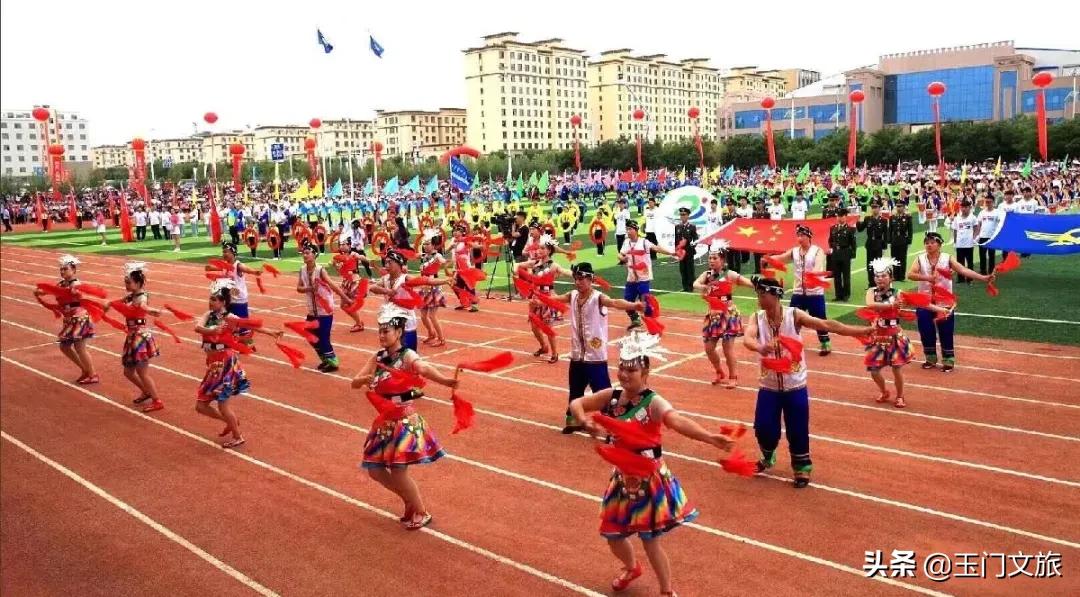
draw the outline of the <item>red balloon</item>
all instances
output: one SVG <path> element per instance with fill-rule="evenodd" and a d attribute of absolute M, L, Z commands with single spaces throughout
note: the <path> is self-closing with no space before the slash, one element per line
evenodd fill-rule
<path fill-rule="evenodd" d="M 48 120 L 50 116 L 50 113 L 48 109 L 39 107 L 32 110 L 32 115 L 34 119 L 40 122 L 44 122 Z"/>
<path fill-rule="evenodd" d="M 1033 84 L 1040 88 L 1044 88 L 1051 84 L 1054 78 L 1051 72 L 1044 71 L 1035 75 L 1032 80 Z"/>
<path fill-rule="evenodd" d="M 131 143 L 132 149 L 137 151 L 141 151 L 145 149 L 145 141 L 140 138 L 134 138 Z"/>
<path fill-rule="evenodd" d="M 849 97 L 850 101 L 854 103 L 861 103 L 865 98 L 865 93 L 861 90 L 857 89 L 850 92 Z"/>
<path fill-rule="evenodd" d="M 53 144 L 49 146 L 48 151 L 49 154 L 55 156 L 62 156 L 65 152 L 64 146 L 59 144 Z"/>
<path fill-rule="evenodd" d="M 477 150 L 468 146 L 463 145 L 451 149 L 441 155 L 439 159 L 439 162 L 444 165 L 448 164 L 451 158 L 464 155 L 479 159 L 481 153 Z M 378 151 L 382 151 L 382 147 L 380 143 Z"/>
<path fill-rule="evenodd" d="M 309 124 L 311 128 L 316 129 L 317 129 L 321 127 L 321 120 L 317 118 L 314 118 L 310 120 Z"/>
<path fill-rule="evenodd" d="M 576 114 L 571 116 L 570 121 L 571 125 L 575 127 L 577 127 L 581 125 L 582 121 L 581 116 Z"/>
<path fill-rule="evenodd" d="M 688 115 L 691 119 L 695 119 L 699 117 L 700 113 L 700 111 L 698 107 L 694 106 L 695 107 L 691 107 L 688 111 Z"/>
<path fill-rule="evenodd" d="M 641 109 L 636 109 L 633 113 L 633 118 L 636 120 L 640 120 L 644 119 L 645 115 L 645 112 Z"/>
<path fill-rule="evenodd" d="M 245 152 L 245 148 L 243 144 L 237 143 L 232 143 L 229 148 L 230 154 L 235 155 L 243 155 Z"/>
<path fill-rule="evenodd" d="M 316 139 L 310 137 L 305 139 L 304 144 L 305 149 L 314 149 L 316 146 Z"/>
<path fill-rule="evenodd" d="M 771 97 L 766 97 L 761 100 L 760 106 L 765 109 L 772 109 L 775 105 L 775 99 Z"/>
<path fill-rule="evenodd" d="M 382 151 L 384 147 L 382 143 L 378 141 L 374 141 L 371 145 L 371 149 L 376 152 L 380 152 Z"/>
<path fill-rule="evenodd" d="M 213 124 L 217 122 L 218 118 L 217 114 L 213 112 L 208 112 L 204 114 L 204 121 L 209 124 Z"/>
<path fill-rule="evenodd" d="M 946 85 L 942 82 L 936 81 L 929 84 L 927 88 L 928 94 L 933 97 L 938 97 L 944 94 L 946 90 Z"/>

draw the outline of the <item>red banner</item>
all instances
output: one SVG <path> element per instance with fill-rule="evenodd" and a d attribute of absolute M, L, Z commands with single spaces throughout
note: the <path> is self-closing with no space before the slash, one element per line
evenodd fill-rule
<path fill-rule="evenodd" d="M 131 224 L 129 207 L 124 193 L 122 192 L 119 199 L 120 205 L 120 227 L 121 237 L 123 242 L 132 242 L 135 240 Z"/>
<path fill-rule="evenodd" d="M 772 170 L 775 170 L 777 165 L 775 151 L 773 130 L 772 126 L 771 109 L 765 109 L 766 119 L 766 146 L 769 165 Z"/>
<path fill-rule="evenodd" d="M 776 253 L 788 250 L 797 244 L 795 229 L 798 224 L 809 227 L 813 233 L 812 243 L 821 246 L 827 246 L 830 228 L 840 220 L 839 218 L 797 220 L 773 220 L 746 218 L 736 218 L 718 231 L 699 240 L 698 244 L 708 246 L 714 239 L 725 239 L 732 249 L 762 253 Z"/>
<path fill-rule="evenodd" d="M 134 177 L 131 181 L 131 186 L 143 200 L 148 211 L 151 208 L 149 194 L 145 182 L 145 172 L 146 168 L 145 159 L 145 149 L 134 149 Z"/>
<path fill-rule="evenodd" d="M 644 171 L 643 165 L 642 146 L 642 140 L 640 134 L 637 137 L 637 149 L 636 147 L 637 155 L 637 171 Z"/>
<path fill-rule="evenodd" d="M 232 154 L 232 171 L 234 192 L 239 193 L 243 190 L 241 178 L 243 162 L 243 154 Z"/>
<path fill-rule="evenodd" d="M 574 154 L 576 171 L 580 172 L 581 168 L 581 162 L 580 155 L 579 142 L 576 127 L 574 133 Z"/>
<path fill-rule="evenodd" d="M 944 187 L 946 183 L 945 164 L 942 151 L 941 134 L 940 109 L 939 100 L 935 97 L 932 104 L 932 108 L 934 117 L 935 135 L 935 145 L 936 155 L 938 160 L 940 185 Z"/>
<path fill-rule="evenodd" d="M 310 171 L 308 182 L 309 188 L 313 188 L 317 183 L 319 176 L 318 160 L 316 159 L 314 147 L 306 150 L 308 163 Z"/>
<path fill-rule="evenodd" d="M 69 222 L 75 227 L 77 220 L 77 207 L 75 197 L 72 193 L 69 197 L 69 203 L 68 214 Z M 56 194 L 59 195 L 59 191 L 56 191 Z"/>
<path fill-rule="evenodd" d="M 1036 99 L 1037 138 L 1038 144 L 1038 149 L 1043 162 L 1047 161 L 1048 157 L 1048 147 L 1047 124 L 1045 97 L 1045 89 L 1041 89 L 1037 92 Z"/>
<path fill-rule="evenodd" d="M 849 123 L 849 140 L 847 158 L 847 169 L 852 172 L 855 168 L 857 153 L 857 145 L 858 117 L 857 104 L 853 102 L 849 102 L 849 109 L 850 114 Z"/>

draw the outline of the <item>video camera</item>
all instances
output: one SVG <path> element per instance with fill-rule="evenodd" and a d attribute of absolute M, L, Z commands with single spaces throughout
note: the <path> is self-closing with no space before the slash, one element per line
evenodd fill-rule
<path fill-rule="evenodd" d="M 514 215 L 504 212 L 493 216 L 492 222 L 497 228 L 502 236 L 508 239 L 511 237 L 513 229 L 514 219 Z"/>

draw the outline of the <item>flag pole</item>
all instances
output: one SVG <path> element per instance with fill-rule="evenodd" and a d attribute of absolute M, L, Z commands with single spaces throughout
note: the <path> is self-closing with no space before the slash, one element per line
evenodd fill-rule
<path fill-rule="evenodd" d="M 350 149 L 348 156 L 348 171 L 350 190 L 350 200 L 355 200 L 355 195 L 353 173 L 353 155 Z"/>

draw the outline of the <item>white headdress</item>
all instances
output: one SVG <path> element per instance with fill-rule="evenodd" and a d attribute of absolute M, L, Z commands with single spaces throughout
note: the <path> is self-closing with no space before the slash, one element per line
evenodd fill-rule
<path fill-rule="evenodd" d="M 620 345 L 620 361 L 629 362 L 637 361 L 643 362 L 644 358 L 666 361 L 666 355 L 670 352 L 659 345 L 660 336 L 640 331 L 634 331 L 619 339 L 611 342 Z"/>
<path fill-rule="evenodd" d="M 394 324 L 394 320 L 400 319 L 402 324 L 410 317 L 411 312 L 392 302 L 386 302 L 380 309 L 376 322 L 380 325 Z"/>
<path fill-rule="evenodd" d="M 434 237 L 438 235 L 438 230 L 431 228 L 426 228 L 423 232 L 422 237 L 424 242 L 430 242 Z"/>
<path fill-rule="evenodd" d="M 212 294 L 217 294 L 226 289 L 233 291 L 236 289 L 236 284 L 231 278 L 218 278 L 211 283 L 210 288 Z"/>
<path fill-rule="evenodd" d="M 58 260 L 61 266 L 76 266 L 81 263 L 79 259 L 74 256 L 69 254 L 66 254 L 61 256 Z"/>
<path fill-rule="evenodd" d="M 147 268 L 147 264 L 145 262 L 135 261 L 125 263 L 125 275 L 129 275 L 136 271 L 140 271 L 145 272 Z"/>
<path fill-rule="evenodd" d="M 539 246 L 556 246 L 557 242 L 553 236 L 545 233 L 539 237 L 538 242 Z"/>
<path fill-rule="evenodd" d="M 893 268 L 897 267 L 901 264 L 894 257 L 880 257 L 870 261 L 871 268 L 875 275 L 879 275 L 885 273 L 891 273 Z"/>
<path fill-rule="evenodd" d="M 710 243 L 709 254 L 724 254 L 728 249 L 730 245 L 725 239 L 715 239 Z"/>

